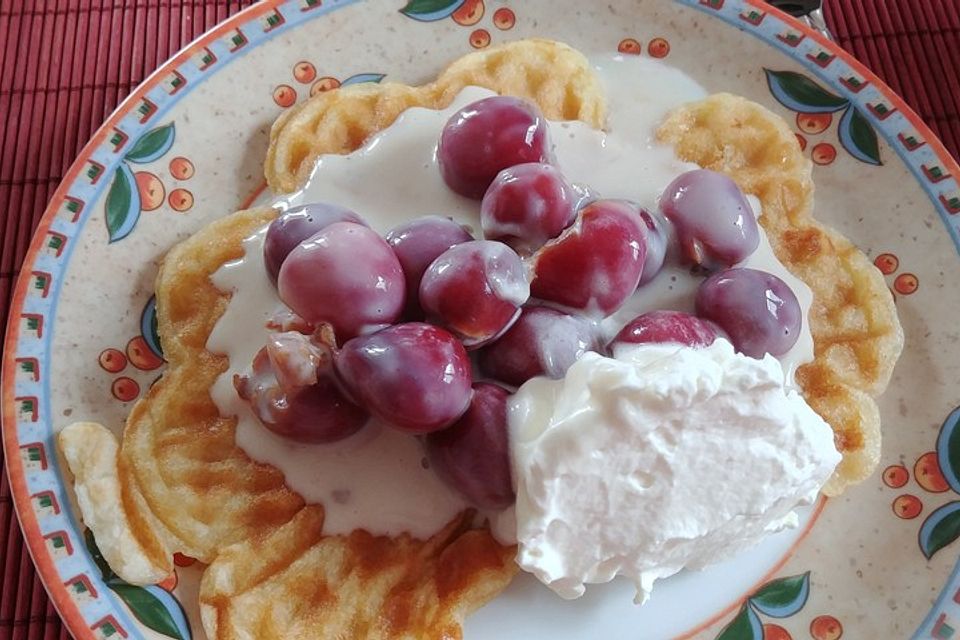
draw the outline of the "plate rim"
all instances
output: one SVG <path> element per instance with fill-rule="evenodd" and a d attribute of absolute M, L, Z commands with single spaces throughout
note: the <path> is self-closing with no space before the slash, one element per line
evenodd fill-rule
<path fill-rule="evenodd" d="M 68 631 L 78 639 L 93 638 L 93 630 L 70 595 L 44 542 L 37 515 L 30 506 L 30 496 L 19 451 L 21 443 L 17 433 L 18 422 L 15 405 L 16 347 L 20 339 L 20 318 L 24 311 L 32 269 L 43 249 L 44 241 L 59 211 L 58 205 L 65 197 L 90 158 L 108 137 L 111 127 L 136 108 L 139 101 L 165 78 L 205 46 L 231 31 L 285 5 L 293 5 L 296 0 L 261 0 L 212 27 L 184 46 L 147 76 L 107 117 L 81 149 L 52 195 L 36 228 L 24 257 L 11 299 L 3 345 L 4 353 L 0 377 L 0 433 L 14 510 L 23 535 L 24 543 L 50 599 Z M 904 116 L 917 133 L 921 136 L 950 175 L 960 178 L 960 163 L 951 156 L 941 141 L 906 102 L 872 71 L 839 45 L 793 17 L 759 0 L 740 0 L 745 4 L 774 17 L 840 59 L 869 83 Z M 724 0 L 673 0 L 679 4 L 712 15 L 750 35 L 762 39 L 761 35 L 725 19 L 719 12 Z M 740 598 L 731 605 L 677 638 L 689 638 L 726 616 L 739 605 Z M 960 250 L 960 232 L 937 206 L 929 191 L 925 189 L 956 249 Z M 946 588 L 960 573 L 959 561 L 919 628 L 923 628 L 943 600 Z M 884 134 L 885 140 L 923 188 L 923 182 L 894 141 Z M 773 576 L 792 555 L 809 528 L 786 555 L 771 568 L 766 577 Z M 328 12 L 363 0 L 333 0 Z"/>

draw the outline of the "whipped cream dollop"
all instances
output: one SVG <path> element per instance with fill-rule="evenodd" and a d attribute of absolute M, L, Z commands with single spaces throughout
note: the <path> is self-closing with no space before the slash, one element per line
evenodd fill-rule
<path fill-rule="evenodd" d="M 635 581 L 638 603 L 648 599 L 655 581 L 688 568 L 697 569 L 726 558 L 753 545 L 771 533 L 797 524 L 796 507 L 812 503 L 842 457 L 835 449 L 833 431 L 785 381 L 782 364 L 769 355 L 760 360 L 737 354 L 729 342 L 722 339 L 703 349 L 667 344 L 620 345 L 611 359 L 590 352 L 573 365 L 562 380 L 536 378 L 525 383 L 511 399 L 508 411 L 516 492 L 518 564 L 566 599 L 581 596 L 587 583 L 604 583 L 621 574 Z"/>

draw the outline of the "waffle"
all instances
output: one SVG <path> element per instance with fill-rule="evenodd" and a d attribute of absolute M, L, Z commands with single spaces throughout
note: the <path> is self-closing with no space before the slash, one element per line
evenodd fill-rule
<path fill-rule="evenodd" d="M 838 495 L 849 485 L 869 477 L 879 462 L 881 437 L 879 412 L 875 398 L 885 390 L 903 346 L 903 335 L 892 297 L 879 271 L 848 239 L 812 218 L 814 189 L 810 161 L 804 157 L 793 132 L 783 120 L 756 103 L 731 94 L 717 94 L 674 111 L 657 133 L 662 141 L 673 144 L 680 158 L 729 175 L 745 192 L 757 195 L 764 209 L 760 221 L 779 260 L 814 291 L 814 300 L 808 316 L 815 349 L 815 361 L 798 369 L 797 380 L 807 401 L 833 428 L 837 448 L 844 458 L 823 491 L 827 495 Z"/>
<path fill-rule="evenodd" d="M 234 442 L 236 419 L 221 417 L 208 391 L 227 366 L 226 357 L 206 351 L 206 341 L 230 299 L 209 280 L 224 263 L 243 256 L 242 240 L 273 218 L 272 209 L 242 211 L 215 222 L 168 252 L 156 283 L 159 331 L 169 366 L 163 377 L 130 412 L 117 457 L 96 469 L 116 469 L 126 526 L 150 568 L 121 575 L 133 583 L 169 569 L 173 552 L 181 552 L 207 563 L 199 593 L 204 627 L 210 638 L 458 638 L 463 617 L 501 591 L 515 574 L 514 548 L 498 545 L 485 528 L 474 528 L 472 514 L 465 511 L 430 539 L 375 537 L 359 530 L 345 536 L 323 536 L 323 510 L 287 488 L 279 470 L 252 460 Z M 845 459 L 828 489 L 834 494 L 865 475 L 876 463 L 880 427 L 874 397 L 887 384 L 902 338 L 890 298 L 876 270 L 848 241 L 812 220 L 810 170 L 786 124 L 760 107 L 732 96 L 717 96 L 676 111 L 660 132 L 684 157 L 727 173 L 764 204 L 763 223 L 780 259 L 815 290 L 816 302 L 810 316 L 818 357 L 798 374 L 807 399 L 834 428 Z M 264 172 L 275 192 L 292 192 L 304 181 L 317 155 L 352 152 L 409 106 L 444 107 L 463 86 L 473 84 L 534 100 L 551 119 L 577 118 L 600 128 L 606 111 L 601 86 L 583 56 L 564 45 L 535 39 L 465 56 L 443 72 L 435 82 L 418 88 L 390 84 L 353 86 L 318 95 L 282 116 L 274 126 Z M 111 456 L 110 447 L 99 447 L 91 456 Z"/>
<path fill-rule="evenodd" d="M 267 532 L 265 536 L 227 548 L 204 573 L 200 591 L 201 615 L 209 636 L 219 638 L 275 638 L 448 640 L 461 637 L 460 622 L 465 615 L 500 592 L 508 584 L 515 571 L 514 549 L 498 545 L 486 531 L 469 528 L 470 514 L 466 512 L 428 540 L 419 541 L 403 535 L 394 538 L 373 536 L 361 529 L 346 536 L 322 536 L 322 508 L 312 507 L 300 511 L 290 523 Z"/>
<path fill-rule="evenodd" d="M 434 82 L 418 87 L 390 83 L 354 85 L 319 94 L 284 113 L 273 125 L 264 169 L 268 184 L 275 193 L 291 193 L 305 182 L 318 157 L 323 154 L 346 154 L 360 147 L 368 137 L 392 124 L 401 112 L 411 107 L 446 108 L 465 86 L 479 86 L 499 93 L 527 99 L 537 103 L 547 118 L 553 120 L 580 120 L 600 129 L 605 121 L 605 97 L 599 79 L 581 53 L 561 43 L 536 38 L 509 43 L 462 57 L 444 70 Z"/>

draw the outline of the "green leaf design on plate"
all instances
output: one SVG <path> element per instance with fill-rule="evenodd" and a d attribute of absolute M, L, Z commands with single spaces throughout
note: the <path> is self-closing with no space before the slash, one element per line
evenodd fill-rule
<path fill-rule="evenodd" d="M 157 357 L 164 358 L 158 330 L 158 322 L 156 310 L 156 298 L 155 295 L 149 299 L 142 312 L 140 322 L 141 334 L 147 345 Z"/>
<path fill-rule="evenodd" d="M 356 74 L 342 81 L 341 86 L 348 86 L 352 84 L 368 83 L 380 83 L 385 76 L 385 74 L 373 73 L 363 73 L 359 74 Z"/>
<path fill-rule="evenodd" d="M 953 542 L 960 536 L 960 502 L 954 501 L 940 507 L 930 514 L 921 526 L 918 537 L 921 550 L 929 561 L 937 552 Z"/>
<path fill-rule="evenodd" d="M 172 147 L 175 137 L 175 123 L 170 123 L 153 129 L 144 134 L 126 154 L 125 159 L 131 162 L 142 164 L 152 162 L 164 155 Z"/>
<path fill-rule="evenodd" d="M 859 110 L 852 106 L 843 114 L 838 128 L 840 141 L 844 148 L 856 159 L 869 164 L 876 165 L 882 165 L 880 157 L 879 144 L 876 132 L 870 123 Z"/>
<path fill-rule="evenodd" d="M 105 207 L 105 219 L 110 243 L 123 239 L 133 230 L 139 218 L 141 210 L 140 196 L 136 186 L 136 181 L 131 169 L 126 163 L 121 162 L 116 171 L 113 182 L 107 195 Z"/>
<path fill-rule="evenodd" d="M 951 412 L 944 421 L 937 439 L 936 448 L 938 463 L 949 485 L 954 492 L 960 493 L 960 407 Z"/>
<path fill-rule="evenodd" d="M 100 571 L 102 579 L 106 582 L 119 579 L 102 556 L 94 537 L 93 532 L 89 529 L 85 529 L 84 534 L 85 544 L 94 562 Z"/>
<path fill-rule="evenodd" d="M 809 595 L 809 572 L 803 574 L 774 580 L 767 583 L 751 596 L 748 602 L 765 615 L 777 618 L 784 618 L 794 615 L 804 607 Z"/>
<path fill-rule="evenodd" d="M 745 603 L 738 614 L 721 632 L 716 640 L 763 640 L 763 631 L 758 615 Z"/>
<path fill-rule="evenodd" d="M 180 632 L 171 614 L 159 599 L 144 588 L 121 582 L 107 584 L 132 611 L 136 619 L 152 630 L 178 640 L 186 640 Z"/>
<path fill-rule="evenodd" d="M 801 73 L 790 71 L 776 71 L 765 68 L 769 88 L 776 99 L 789 109 L 802 113 L 831 113 L 841 110 L 849 104 L 848 100 L 832 93 Z"/>
<path fill-rule="evenodd" d="M 445 18 L 451 15 L 464 4 L 466 0 L 408 0 L 406 6 L 400 10 L 406 16 L 420 21 L 427 22 L 437 21 Z"/>

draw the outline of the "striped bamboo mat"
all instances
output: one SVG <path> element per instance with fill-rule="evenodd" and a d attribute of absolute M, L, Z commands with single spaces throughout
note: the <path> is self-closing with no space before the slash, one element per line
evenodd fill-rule
<path fill-rule="evenodd" d="M 220 21 L 251 4 L 253 0 L 0 0 L 0 309 L 0 335 L 4 329 L 12 289 L 29 242 L 47 202 L 81 147 L 116 105 L 156 67 L 183 46 Z M 837 40 L 893 87 L 937 133 L 955 156 L 960 154 L 960 2 L 955 0 L 826 0 L 826 20 Z M 26 551 L 13 510 L 6 472 L 0 474 L 0 640 L 69 638 L 47 598 Z"/>

